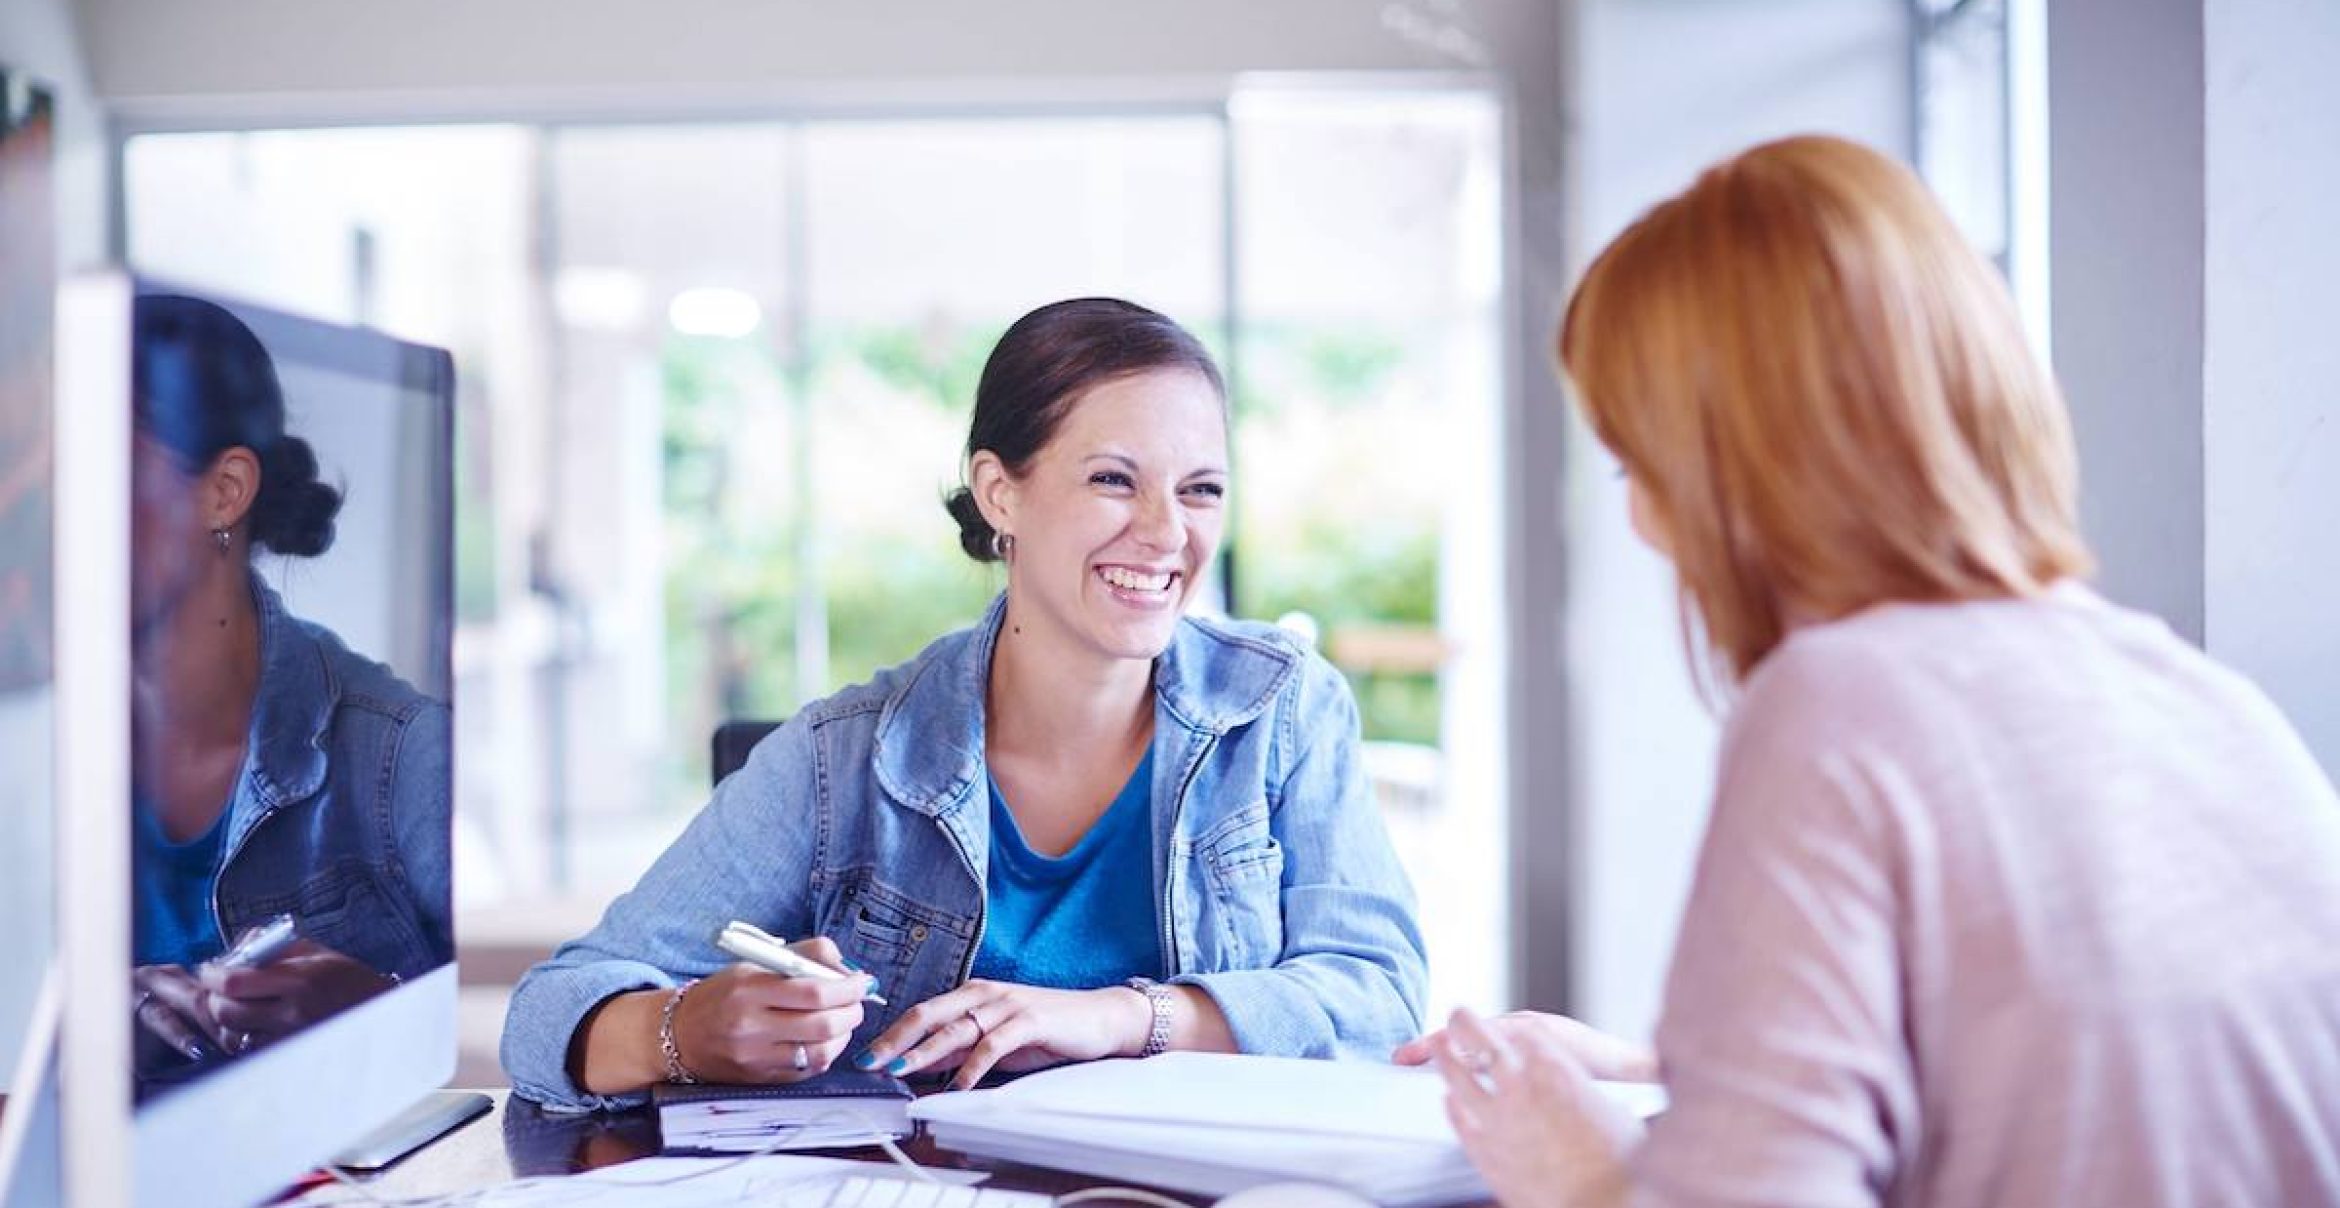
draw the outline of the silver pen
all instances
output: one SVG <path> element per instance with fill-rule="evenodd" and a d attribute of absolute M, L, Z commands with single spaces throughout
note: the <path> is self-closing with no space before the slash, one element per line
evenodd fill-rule
<path fill-rule="evenodd" d="M 858 976 L 816 962 L 788 948 L 785 941 L 743 921 L 734 920 L 723 927 L 715 941 L 718 948 L 735 958 L 784 977 L 835 980 Z M 890 1004 L 873 989 L 862 997 L 863 1002 L 884 1006 Z"/>

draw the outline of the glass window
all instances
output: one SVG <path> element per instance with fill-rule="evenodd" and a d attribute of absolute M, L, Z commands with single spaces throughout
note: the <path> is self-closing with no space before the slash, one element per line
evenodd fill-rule
<path fill-rule="evenodd" d="M 1506 926 L 1501 475 L 1500 110 L 1480 93 L 1373 94 L 1253 91 L 1235 101 L 1238 325 L 1235 353 L 1237 508 L 1235 612 L 1266 618 L 1294 616 L 1350 680 L 1361 709 L 1367 762 L 1390 830 L 1417 886 L 1433 970 L 1433 1018 L 1454 1005 L 1505 1001 Z"/>
<path fill-rule="evenodd" d="M 2005 267 L 2010 245 L 2010 126 L 2006 0 L 1921 0 L 1912 7 L 1920 31 L 1915 73 L 1918 167 L 1971 242 Z"/>

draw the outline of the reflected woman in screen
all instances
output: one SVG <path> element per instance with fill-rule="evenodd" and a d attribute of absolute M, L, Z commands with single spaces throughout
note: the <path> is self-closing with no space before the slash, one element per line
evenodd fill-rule
<path fill-rule="evenodd" d="M 133 633 L 134 992 L 140 1073 L 145 1079 L 257 1048 L 449 960 L 449 711 L 321 627 L 295 618 L 251 566 L 256 550 L 307 560 L 331 548 L 342 492 L 322 481 L 310 445 L 285 431 L 285 401 L 272 361 L 254 333 L 226 310 L 199 299 L 154 294 L 137 299 L 134 318 Z M 256 959 L 222 958 L 237 938 L 287 915 L 295 938 Z"/>

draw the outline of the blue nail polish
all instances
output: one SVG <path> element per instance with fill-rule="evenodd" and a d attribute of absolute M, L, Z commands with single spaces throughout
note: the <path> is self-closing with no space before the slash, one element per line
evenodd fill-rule
<path fill-rule="evenodd" d="M 854 1058 L 854 1063 L 857 1068 L 864 1070 L 872 1070 L 876 1068 L 878 1063 L 874 1054 L 866 1050 Z"/>
<path fill-rule="evenodd" d="M 897 1057 L 886 1066 L 887 1072 L 897 1075 L 904 1073 L 908 1069 L 906 1059 Z"/>
<path fill-rule="evenodd" d="M 840 962 L 845 969 L 854 972 L 864 972 L 863 967 L 853 960 L 849 958 L 841 958 Z"/>

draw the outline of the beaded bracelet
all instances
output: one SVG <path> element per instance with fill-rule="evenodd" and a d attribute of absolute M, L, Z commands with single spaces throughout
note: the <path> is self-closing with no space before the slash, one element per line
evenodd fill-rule
<path fill-rule="evenodd" d="M 701 1081 L 685 1067 L 673 1031 L 673 1017 L 684 996 L 698 982 L 692 981 L 675 988 L 662 1006 L 658 1034 L 658 1040 L 664 1061 L 666 1081 L 676 1084 L 696 1084 Z"/>

